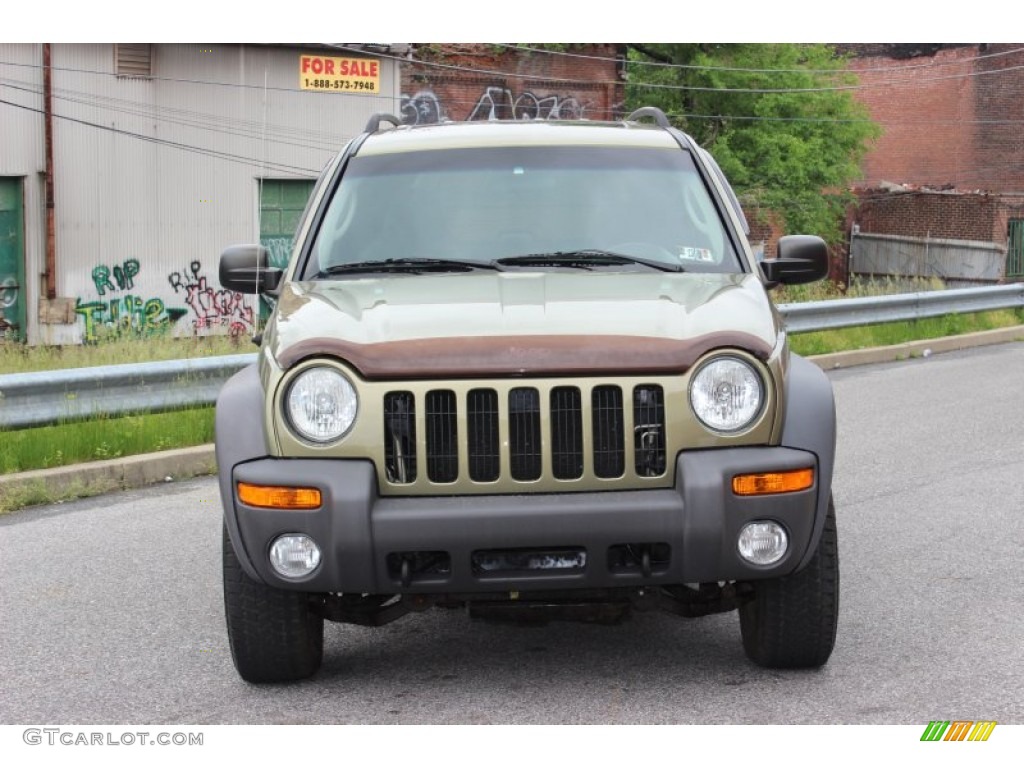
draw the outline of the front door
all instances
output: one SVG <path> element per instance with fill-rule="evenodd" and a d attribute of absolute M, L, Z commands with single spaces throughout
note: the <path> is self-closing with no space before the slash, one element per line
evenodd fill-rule
<path fill-rule="evenodd" d="M 24 284 L 24 231 L 22 178 L 2 177 L 0 181 L 0 340 L 24 340 L 26 314 Z"/>

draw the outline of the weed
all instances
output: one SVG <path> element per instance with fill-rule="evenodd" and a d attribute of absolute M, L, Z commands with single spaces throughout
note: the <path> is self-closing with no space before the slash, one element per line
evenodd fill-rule
<path fill-rule="evenodd" d="M 112 333 L 99 341 L 85 345 L 51 346 L 29 346 L 17 343 L 0 343 L 0 373 L 14 373 L 84 367 L 226 355 L 255 350 L 252 346 L 241 344 L 239 340 L 224 336 L 175 338 L 163 335 L 141 338 L 136 334 Z"/>
<path fill-rule="evenodd" d="M 55 467 L 100 459 L 108 459 L 210 443 L 213 438 L 213 408 L 202 408 L 119 418 L 105 418 L 30 429 L 0 432 L 0 474 L 16 473 L 34 469 Z"/>

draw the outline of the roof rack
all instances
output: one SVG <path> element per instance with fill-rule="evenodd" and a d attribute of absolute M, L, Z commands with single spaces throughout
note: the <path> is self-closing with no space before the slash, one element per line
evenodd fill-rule
<path fill-rule="evenodd" d="M 658 126 L 664 128 L 669 128 L 671 125 L 665 113 L 659 108 L 650 106 L 646 106 L 638 109 L 631 113 L 626 119 L 626 121 L 634 121 L 646 117 L 652 117 Z"/>
<path fill-rule="evenodd" d="M 365 132 L 370 133 L 374 133 L 379 130 L 381 121 L 392 123 L 395 127 L 400 127 L 402 123 L 398 117 L 388 113 L 374 113 L 369 119 L 365 128 Z"/>

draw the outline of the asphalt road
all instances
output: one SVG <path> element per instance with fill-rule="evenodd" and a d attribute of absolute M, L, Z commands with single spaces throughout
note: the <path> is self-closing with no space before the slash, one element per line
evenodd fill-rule
<path fill-rule="evenodd" d="M 832 373 L 841 425 L 835 487 L 840 537 L 842 588 L 839 640 L 830 664 L 816 672 L 764 671 L 745 660 L 734 613 L 690 621 L 646 613 L 616 627 L 557 624 L 533 628 L 472 623 L 460 612 L 434 610 L 375 630 L 328 624 L 324 668 L 313 680 L 288 686 L 258 687 L 245 684 L 234 674 L 223 623 L 220 580 L 220 509 L 212 478 L 33 509 L 0 517 L 0 723 L 634 723 L 842 723 L 923 724 L 936 719 L 996 720 L 1000 723 L 1024 723 L 1024 532 L 1024 344 L 1007 345 Z"/>

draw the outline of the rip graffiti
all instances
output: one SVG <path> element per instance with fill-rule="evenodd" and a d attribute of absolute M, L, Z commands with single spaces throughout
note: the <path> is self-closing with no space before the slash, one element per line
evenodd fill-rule
<path fill-rule="evenodd" d="M 99 296 L 103 296 L 107 290 L 111 293 L 121 290 L 131 289 L 133 285 L 133 279 L 139 272 L 140 266 L 137 259 L 127 259 L 122 264 L 114 265 L 112 269 L 105 265 L 99 265 L 92 270 L 92 279 Z M 109 281 L 112 274 L 117 284 L 117 288 Z"/>
<path fill-rule="evenodd" d="M 97 341 L 100 328 L 148 334 L 172 327 L 188 311 L 182 308 L 168 308 L 159 297 L 146 298 L 131 294 L 102 300 L 83 302 L 81 298 L 76 299 L 75 313 L 83 317 L 84 327 L 83 339 L 87 342 Z M 99 297 L 134 288 L 134 278 L 139 274 L 140 267 L 138 259 L 129 259 L 113 266 L 97 265 L 90 274 Z"/>
<path fill-rule="evenodd" d="M 227 290 L 216 290 L 209 286 L 206 276 L 201 274 L 202 270 L 201 261 L 191 261 L 188 269 L 183 272 L 173 272 L 167 278 L 175 293 L 185 291 L 185 302 L 191 309 L 195 316 L 192 322 L 196 332 L 213 327 L 227 327 L 231 336 L 237 336 L 252 329 L 256 317 L 253 308 L 247 304 L 243 294 Z"/>

